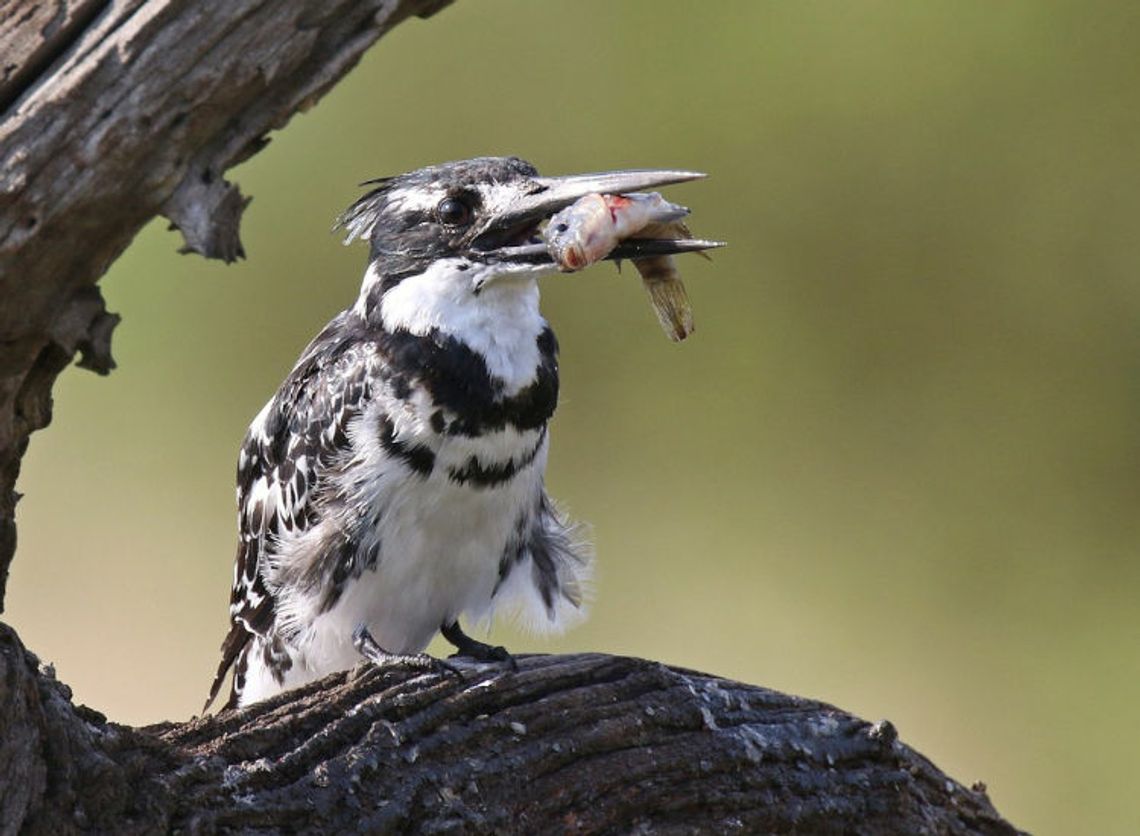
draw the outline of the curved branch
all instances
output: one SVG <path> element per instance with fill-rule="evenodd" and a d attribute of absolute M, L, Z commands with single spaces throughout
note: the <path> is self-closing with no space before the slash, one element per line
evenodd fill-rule
<path fill-rule="evenodd" d="M 113 725 L 92 712 L 71 707 L 60 684 L 37 680 L 33 659 L 2 633 L 5 682 L 19 685 L 0 693 L 4 715 L 22 695 L 42 734 L 41 742 L 8 752 L 8 762 L 25 775 L 57 775 L 51 783 L 31 781 L 0 797 L 0 822 L 23 822 L 29 832 L 68 832 L 78 820 L 87 830 L 216 832 L 220 830 L 403 833 L 410 828 L 478 833 L 589 832 L 742 832 L 1016 834 L 991 806 L 982 787 L 962 787 L 897 739 L 889 723 L 870 724 L 825 704 L 644 660 L 595 654 L 520 657 L 518 672 L 492 666 L 463 666 L 463 679 L 365 665 L 242 711 L 134 730 Z M 74 766 L 60 780 L 59 758 Z"/>

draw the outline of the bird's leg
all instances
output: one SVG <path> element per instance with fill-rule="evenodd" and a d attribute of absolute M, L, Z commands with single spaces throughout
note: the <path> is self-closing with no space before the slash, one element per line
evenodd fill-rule
<path fill-rule="evenodd" d="M 453 666 L 426 653 L 401 654 L 389 652 L 380 646 L 373 637 L 365 624 L 360 624 L 353 632 L 352 639 L 355 649 L 365 658 L 378 666 L 395 665 L 402 665 L 413 668 L 451 674 L 462 679 L 462 674 Z"/>
<path fill-rule="evenodd" d="M 517 664 L 511 654 L 503 646 L 493 646 L 471 638 L 464 633 L 457 620 L 449 624 L 441 625 L 441 632 L 445 639 L 457 648 L 456 657 L 467 657 L 483 662 L 507 662 L 513 670 L 517 670 Z"/>

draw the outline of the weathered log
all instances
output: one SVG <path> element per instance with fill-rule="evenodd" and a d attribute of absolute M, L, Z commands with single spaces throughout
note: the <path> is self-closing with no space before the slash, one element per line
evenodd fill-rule
<path fill-rule="evenodd" d="M 870 724 L 828 705 L 653 662 L 598 654 L 520 657 L 517 672 L 502 666 L 462 665 L 461 677 L 364 665 L 247 709 L 136 730 L 118 726 L 89 710 L 71 706 L 65 686 L 38 675 L 35 662 L 8 630 L 0 633 L 0 713 L 10 726 L 1 736 L 6 791 L 0 795 L 0 831 L 22 824 L 26 833 L 111 832 L 396 832 L 531 833 L 730 832 L 1015 834 L 988 802 L 983 787 L 965 788 L 899 741 L 890 723 Z"/>

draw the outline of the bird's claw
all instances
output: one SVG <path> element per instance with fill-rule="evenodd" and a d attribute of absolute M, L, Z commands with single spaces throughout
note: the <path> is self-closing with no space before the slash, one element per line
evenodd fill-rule
<path fill-rule="evenodd" d="M 451 675 L 461 680 L 463 679 L 462 673 L 455 667 L 445 661 L 424 653 L 407 654 L 395 653 L 386 650 L 377 643 L 365 625 L 362 624 L 355 629 L 352 636 L 353 645 L 360 655 L 377 666 L 401 665 L 419 670 L 432 671 L 441 674 Z"/>
<path fill-rule="evenodd" d="M 465 634 L 456 622 L 449 625 L 444 625 L 441 629 L 442 635 L 457 648 L 457 652 L 448 658 L 465 658 L 484 663 L 506 663 L 513 672 L 518 670 L 517 662 L 507 649 L 502 646 L 494 646 L 471 638 Z"/>

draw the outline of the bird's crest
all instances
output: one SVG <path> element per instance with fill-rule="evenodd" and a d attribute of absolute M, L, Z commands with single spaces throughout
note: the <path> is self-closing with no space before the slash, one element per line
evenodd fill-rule
<path fill-rule="evenodd" d="M 345 230 L 344 245 L 349 244 L 358 239 L 366 241 L 370 239 L 372 231 L 379 216 L 385 196 L 395 177 L 381 177 L 360 182 L 360 186 L 376 186 L 356 201 L 337 218 L 333 227 L 334 232 L 339 229 Z"/>

